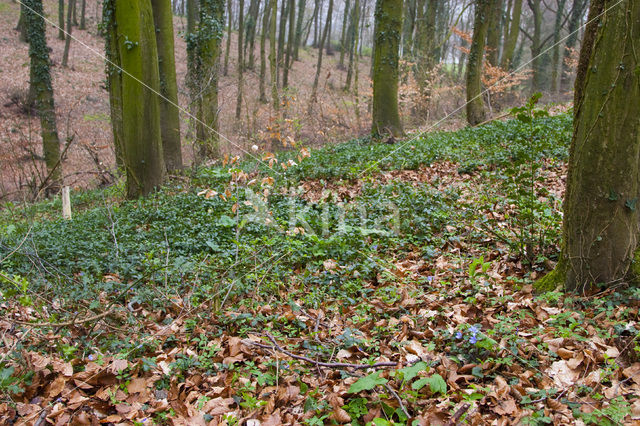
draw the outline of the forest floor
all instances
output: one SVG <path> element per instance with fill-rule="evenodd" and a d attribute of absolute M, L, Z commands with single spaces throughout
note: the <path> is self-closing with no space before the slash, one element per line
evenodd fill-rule
<path fill-rule="evenodd" d="M 129 424 L 219 425 L 340 424 L 364 425 L 525 424 L 640 424 L 640 356 L 638 316 L 640 291 L 620 285 L 593 295 L 566 295 L 558 290 L 537 294 L 532 282 L 551 268 L 557 256 L 568 145 L 573 130 L 570 115 L 562 114 L 528 124 L 514 120 L 468 129 L 417 136 L 391 145 L 358 140 L 314 150 L 283 153 L 275 157 L 201 169 L 174 181 L 155 196 L 133 202 L 122 201 L 122 186 L 73 194 L 74 220 L 58 220 L 60 202 L 55 199 L 27 206 L 7 205 L 0 213 L 0 311 L 0 421 L 4 424 Z"/>

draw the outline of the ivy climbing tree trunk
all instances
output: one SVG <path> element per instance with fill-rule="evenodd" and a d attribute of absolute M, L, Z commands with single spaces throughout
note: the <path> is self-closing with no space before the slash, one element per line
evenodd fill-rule
<path fill-rule="evenodd" d="M 120 90 L 109 99 L 116 100 L 116 104 L 111 106 L 113 113 L 112 120 L 121 120 L 121 135 L 114 138 L 120 140 L 123 161 L 127 179 L 127 197 L 133 199 L 149 194 L 161 185 L 165 175 L 165 167 L 163 159 L 160 119 L 160 106 L 157 94 L 160 89 L 160 84 L 156 38 L 152 8 L 149 0 L 107 0 L 104 7 L 108 34 L 107 53 L 109 60 L 115 64 L 114 72 L 118 73 L 121 66 L 120 87 L 111 86 L 109 90 Z"/>
<path fill-rule="evenodd" d="M 467 120 L 470 125 L 474 126 L 484 121 L 486 117 L 482 95 L 482 82 L 483 60 L 487 33 L 490 21 L 493 0 L 476 0 L 476 6 L 472 42 L 469 53 L 467 67 L 466 87 L 467 103 L 466 107 L 467 115 Z"/>
<path fill-rule="evenodd" d="M 402 136 L 403 130 L 399 114 L 398 99 L 399 55 L 399 50 L 402 27 L 403 0 L 377 0 L 375 14 L 375 41 L 373 71 L 372 132 L 373 137 L 379 137 L 383 135 Z"/>
<path fill-rule="evenodd" d="M 640 1 L 624 0 L 614 6 L 617 0 L 592 0 L 589 19 L 582 46 L 575 93 L 574 132 L 571 147 L 564 207 L 563 242 L 561 256 L 555 270 L 538 282 L 536 287 L 550 290 L 563 283 L 566 290 L 582 294 L 637 278 L 640 267 L 638 251 L 639 236 L 640 148 Z"/>
<path fill-rule="evenodd" d="M 42 0 L 23 0 L 25 7 L 25 21 L 28 33 L 30 65 L 30 93 L 40 120 L 43 151 L 47 172 L 48 180 L 42 182 L 42 187 L 46 188 L 45 195 L 50 195 L 59 191 L 62 179 L 59 136 L 58 136 L 52 83 L 51 79 L 49 51 L 47 46 L 43 7 Z"/>
<path fill-rule="evenodd" d="M 180 122 L 178 104 L 178 92 L 175 62 L 173 20 L 171 0 L 151 0 L 155 25 L 156 43 L 157 47 L 161 98 L 160 99 L 160 110 L 161 130 L 164 160 L 167 171 L 171 172 L 182 169 L 182 158 L 180 132 Z"/>

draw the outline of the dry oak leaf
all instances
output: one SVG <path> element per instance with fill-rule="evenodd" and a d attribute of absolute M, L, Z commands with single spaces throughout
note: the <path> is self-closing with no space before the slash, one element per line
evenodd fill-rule
<path fill-rule="evenodd" d="M 553 363 L 550 368 L 547 369 L 546 373 L 553 378 L 554 382 L 559 389 L 563 390 L 571 386 L 575 383 L 579 376 L 578 372 L 571 369 L 566 361 L 562 360 Z"/>
<path fill-rule="evenodd" d="M 225 398 L 219 397 L 207 401 L 202 410 L 204 412 L 212 416 L 221 415 L 226 414 L 234 410 L 229 407 L 235 403 L 234 398 Z"/>
<path fill-rule="evenodd" d="M 53 398 L 59 395 L 63 390 L 66 383 L 66 380 L 64 376 L 60 375 L 55 380 L 50 383 L 47 394 L 49 398 Z"/>

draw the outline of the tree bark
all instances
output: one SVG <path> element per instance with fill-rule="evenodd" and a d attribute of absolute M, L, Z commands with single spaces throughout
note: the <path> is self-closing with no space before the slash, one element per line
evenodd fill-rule
<path fill-rule="evenodd" d="M 86 0 L 82 0 L 81 3 L 81 14 L 79 30 L 86 30 Z"/>
<path fill-rule="evenodd" d="M 270 49 L 269 59 L 270 67 L 271 88 L 272 102 L 274 110 L 278 113 L 280 105 L 280 101 L 278 91 L 278 75 L 277 58 L 276 35 L 277 13 L 277 0 L 271 0 L 271 13 L 269 29 Z"/>
<path fill-rule="evenodd" d="M 373 137 L 379 137 L 383 135 L 389 135 L 398 137 L 404 134 L 400 118 L 398 105 L 399 47 L 402 28 L 402 20 L 403 0 L 378 0 L 376 5 L 375 18 L 376 22 L 375 39 L 375 47 L 373 71 L 372 132 Z"/>
<path fill-rule="evenodd" d="M 183 168 L 180 135 L 180 122 L 178 104 L 178 91 L 175 62 L 174 42 L 173 19 L 171 0 L 151 0 L 154 18 L 159 70 L 160 92 L 163 96 L 159 99 L 161 131 L 163 145 L 164 163 L 169 173 Z"/>
<path fill-rule="evenodd" d="M 359 14 L 360 7 L 359 0 L 355 0 L 352 15 L 350 29 L 351 35 L 350 39 L 351 41 L 349 47 L 349 62 L 346 79 L 345 90 L 349 90 L 351 86 L 354 70 L 358 65 L 358 56 L 357 51 L 359 40 L 358 41 L 359 28 L 358 26 L 360 17 Z"/>
<path fill-rule="evenodd" d="M 58 33 L 58 39 L 63 40 L 65 39 L 65 19 L 64 12 L 65 8 L 64 7 L 64 0 L 58 0 L 58 24 L 59 28 Z"/>
<path fill-rule="evenodd" d="M 466 83 L 467 101 L 466 109 L 468 122 L 472 127 L 486 120 L 486 116 L 482 94 L 482 84 L 483 60 L 485 44 L 493 4 L 493 0 L 477 0 L 474 22 L 474 28 L 471 47 L 468 58 Z"/>
<path fill-rule="evenodd" d="M 579 33 L 579 29 L 588 4 L 588 0 L 574 0 L 572 7 L 568 25 L 568 30 L 569 34 L 567 38 L 563 56 L 561 79 L 561 89 L 566 90 L 570 89 L 572 69 L 571 71 L 565 62 L 569 57 L 571 50 L 575 48 L 578 42 Z"/>
<path fill-rule="evenodd" d="M 289 4 L 288 8 L 289 16 L 288 33 L 284 65 L 283 86 L 288 88 L 289 84 L 289 74 L 292 63 L 293 46 L 295 38 L 295 0 L 289 0 Z"/>
<path fill-rule="evenodd" d="M 314 81 L 308 109 L 310 115 L 312 112 L 313 106 L 317 101 L 317 92 L 322 65 L 324 45 L 326 43 L 330 29 L 328 25 L 332 18 L 334 0 L 329 0 L 329 5 L 327 15 L 327 23 L 325 26 L 320 42 L 318 52 L 318 56 Z"/>
<path fill-rule="evenodd" d="M 244 0 L 239 0 L 239 10 L 238 17 L 239 21 L 238 40 L 238 48 L 237 55 L 238 53 L 237 79 L 237 94 L 235 115 L 236 125 L 240 119 L 243 95 L 243 71 L 244 67 L 243 46 L 244 24 Z"/>
<path fill-rule="evenodd" d="M 493 0 L 490 22 L 487 37 L 487 62 L 493 66 L 498 66 L 499 64 L 500 45 L 501 25 L 501 21 L 503 9 L 503 0 Z"/>
<path fill-rule="evenodd" d="M 295 46 L 293 58 L 295 61 L 299 61 L 299 51 L 302 40 L 303 24 L 304 17 L 305 13 L 306 4 L 306 0 L 298 0 L 298 18 L 296 23 Z"/>
<path fill-rule="evenodd" d="M 230 53 L 231 40 L 233 19 L 233 15 L 232 2 L 231 0 L 227 0 L 227 16 L 228 20 L 227 29 L 227 36 L 224 63 L 223 75 L 226 76 L 228 75 L 228 69 Z"/>
<path fill-rule="evenodd" d="M 339 69 L 344 69 L 344 63 L 345 55 L 347 48 L 347 31 L 349 12 L 350 4 L 350 0 L 346 0 L 344 8 L 343 20 L 342 24 L 341 33 L 340 46 Z"/>
<path fill-rule="evenodd" d="M 520 24 L 522 12 L 522 0 L 514 0 L 513 9 L 509 26 L 508 36 L 505 38 L 503 53 L 501 61 L 501 68 L 508 70 L 512 69 L 513 58 L 520 32 Z"/>
<path fill-rule="evenodd" d="M 155 29 L 151 4 L 148 0 L 108 0 L 106 6 L 112 13 L 108 22 L 109 39 L 107 46 L 116 48 L 116 52 L 107 51 L 109 58 L 123 69 L 121 81 L 120 103 L 114 106 L 120 109 L 112 119 L 121 119 L 121 131 L 122 155 L 127 178 L 127 196 L 132 199 L 149 194 L 162 184 L 165 174 L 165 167 L 163 159 L 160 120 L 160 108 L 157 93 L 160 87 Z"/>
<path fill-rule="evenodd" d="M 262 29 L 260 37 L 260 65 L 259 84 L 260 102 L 266 103 L 267 101 L 265 88 L 266 70 L 266 35 L 269 28 L 269 20 L 271 8 L 271 3 L 276 0 L 267 0 L 265 3 L 265 7 L 263 12 L 262 23 Z"/>
<path fill-rule="evenodd" d="M 43 152 L 49 180 L 42 185 L 46 188 L 45 194 L 48 196 L 58 192 L 61 188 L 62 180 L 59 136 L 57 128 L 53 90 L 50 71 L 50 62 L 49 53 L 46 41 L 46 31 L 42 0 L 22 0 L 25 5 L 25 23 L 28 29 L 29 35 L 30 81 L 30 91 L 32 95 L 36 110 L 40 119 Z"/>
<path fill-rule="evenodd" d="M 556 13 L 554 26 L 553 47 L 552 67 L 551 82 L 551 91 L 555 93 L 559 92 L 560 88 L 560 83 L 559 79 L 561 54 L 560 53 L 560 39 L 561 35 L 563 18 L 566 0 L 558 0 L 557 3 L 558 9 Z"/>
<path fill-rule="evenodd" d="M 66 35 L 65 45 L 63 53 L 62 64 L 63 67 L 68 67 L 68 60 L 71 41 L 72 27 L 72 14 L 76 4 L 76 0 L 68 0 L 67 21 L 67 37 Z"/>
<path fill-rule="evenodd" d="M 567 291 L 583 294 L 590 293 L 602 286 L 607 287 L 637 278 L 640 268 L 638 252 L 639 226 L 638 201 L 640 185 L 640 1 L 624 0 L 613 8 L 614 0 L 592 0 L 589 18 L 592 22 L 587 26 L 581 52 L 575 94 L 574 131 L 571 147 L 564 207 L 563 242 L 562 253 L 556 269 L 537 283 L 539 289 L 552 289 L 563 283 Z M 604 16 L 597 18 L 606 9 Z"/>

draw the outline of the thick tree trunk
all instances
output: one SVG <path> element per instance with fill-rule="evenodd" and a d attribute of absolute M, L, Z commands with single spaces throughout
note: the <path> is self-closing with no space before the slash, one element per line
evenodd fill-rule
<path fill-rule="evenodd" d="M 244 50 L 243 57 L 245 61 L 245 64 L 248 69 L 254 69 L 255 63 L 255 39 L 257 24 L 260 2 L 259 0 L 251 0 L 248 14 L 244 24 L 245 30 Z M 248 56 L 247 54 L 247 50 L 249 50 Z"/>
<path fill-rule="evenodd" d="M 197 139 L 200 144 L 199 159 L 212 158 L 218 158 L 220 154 L 218 127 L 218 84 L 220 71 L 221 42 L 224 25 L 224 0 L 200 0 L 199 24 L 193 39 L 195 46 L 195 68 L 197 96 L 196 103 L 198 123 L 197 128 Z"/>
<path fill-rule="evenodd" d="M 494 0 L 477 0 L 474 22 L 474 28 L 471 47 L 468 58 L 466 84 L 467 103 L 466 107 L 468 124 L 474 126 L 486 120 L 486 116 L 482 94 L 482 79 L 484 50 L 487 33 L 490 22 L 491 11 Z"/>
<path fill-rule="evenodd" d="M 72 14 L 76 4 L 76 0 L 68 0 L 67 21 L 67 35 L 66 37 L 64 51 L 63 50 L 62 66 L 66 68 L 68 65 L 68 61 L 71 41 L 72 37 L 71 38 L 72 30 Z"/>
<path fill-rule="evenodd" d="M 637 203 L 640 191 L 640 46 L 640 1 L 624 0 L 613 8 L 614 0 L 592 0 L 589 19 L 596 20 L 588 25 L 582 47 L 575 94 L 574 132 L 570 153 L 567 187 L 564 204 L 563 249 L 559 263 L 555 270 L 536 284 L 541 289 L 555 288 L 556 284 L 564 284 L 566 290 L 582 294 L 591 292 L 599 287 L 619 284 L 638 275 L 638 262 L 639 212 Z M 604 10 L 608 10 L 602 18 L 597 18 Z"/>
<path fill-rule="evenodd" d="M 508 36 L 505 38 L 503 52 L 501 62 L 501 68 L 506 70 L 513 69 L 512 65 L 514 53 L 516 48 L 518 39 L 520 32 L 520 23 L 522 12 L 522 0 L 514 0 L 513 9 L 509 26 Z M 506 30 L 504 34 L 507 34 Z"/>
<path fill-rule="evenodd" d="M 402 29 L 402 6 L 403 0 L 377 0 L 375 15 L 376 22 L 374 63 L 373 68 L 372 134 L 375 138 L 383 135 L 402 136 L 403 130 L 400 118 L 398 105 L 399 51 L 400 37 Z"/>
<path fill-rule="evenodd" d="M 119 103 L 111 107 L 121 108 L 111 120 L 121 119 L 121 144 L 123 160 L 127 178 L 127 197 L 137 198 L 148 194 L 162 184 L 165 173 L 165 167 L 163 159 L 160 120 L 160 108 L 157 93 L 160 88 L 155 30 L 151 3 L 145 0 L 110 0 L 104 5 L 111 13 L 108 22 L 108 50 L 115 46 L 116 52 L 108 51 L 110 59 L 123 69 L 120 79 L 120 92 L 113 99 L 119 97 Z M 109 88 L 117 90 L 117 86 Z"/>
<path fill-rule="evenodd" d="M 180 122 L 178 104 L 178 90 L 175 63 L 173 19 L 171 0 L 151 0 L 156 32 L 156 41 L 158 56 L 160 87 L 160 92 L 162 96 L 159 101 L 160 105 L 161 134 L 162 136 L 164 160 L 167 171 L 171 172 L 182 169 L 182 159 L 180 133 Z"/>
<path fill-rule="evenodd" d="M 40 121 L 43 151 L 47 171 L 48 179 L 42 186 L 46 188 L 46 196 L 58 192 L 62 184 L 62 180 L 59 135 L 58 137 L 53 91 L 51 79 L 49 53 L 46 41 L 46 33 L 45 22 L 43 18 L 43 6 L 41 0 L 22 0 L 25 5 L 25 23 L 28 29 L 29 35 L 30 81 L 30 89 Z"/>

